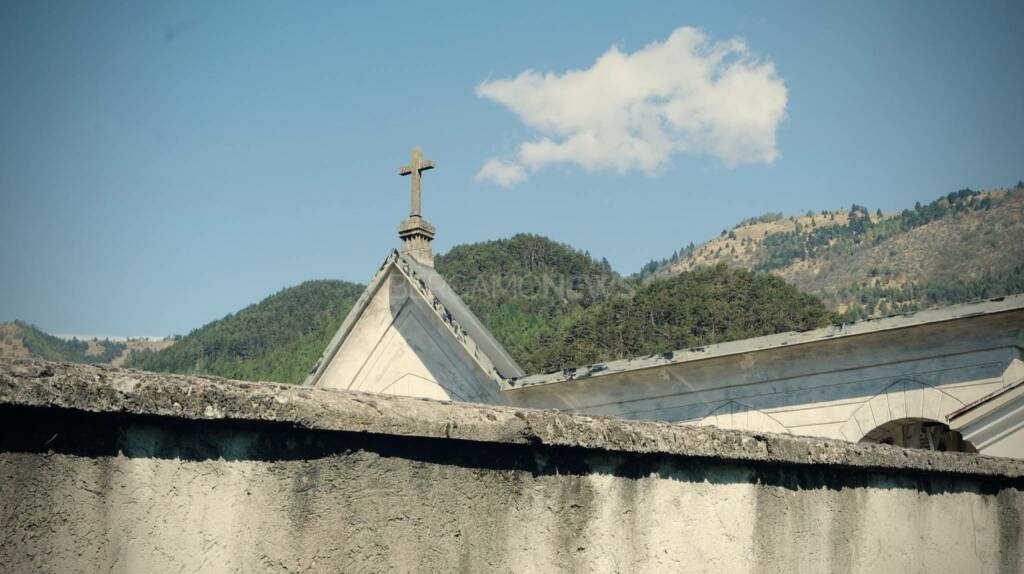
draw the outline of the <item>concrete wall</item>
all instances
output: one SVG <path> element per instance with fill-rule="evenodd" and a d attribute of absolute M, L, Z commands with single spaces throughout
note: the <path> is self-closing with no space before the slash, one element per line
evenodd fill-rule
<path fill-rule="evenodd" d="M 973 455 L 932 453 L 824 440 L 326 390 L 34 362 L 0 361 L 0 562 L 8 572 L 217 572 L 376 571 L 621 572 L 1020 572 L 1024 564 L 1024 462 Z"/>

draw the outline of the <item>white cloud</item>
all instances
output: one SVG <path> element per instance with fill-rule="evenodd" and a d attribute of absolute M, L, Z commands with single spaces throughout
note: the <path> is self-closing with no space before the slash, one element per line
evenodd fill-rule
<path fill-rule="evenodd" d="M 497 158 L 492 158 L 485 162 L 474 178 L 478 181 L 491 181 L 504 188 L 509 188 L 526 179 L 527 175 L 526 171 L 520 164 Z"/>
<path fill-rule="evenodd" d="M 513 78 L 482 82 L 475 88 L 478 95 L 506 106 L 539 135 L 537 140 L 522 142 L 510 157 L 489 159 L 476 175 L 477 180 L 487 180 L 508 188 L 525 179 L 528 174 L 549 164 L 570 163 L 588 170 L 641 171 L 651 176 L 666 166 L 675 153 L 708 154 L 729 167 L 747 163 L 771 163 L 777 158 L 776 129 L 785 115 L 788 91 L 771 62 L 753 56 L 741 38 L 712 43 L 697 29 L 685 27 L 676 30 L 663 42 L 656 42 L 628 55 L 613 46 L 588 69 L 542 74 L 530 69 Z"/>

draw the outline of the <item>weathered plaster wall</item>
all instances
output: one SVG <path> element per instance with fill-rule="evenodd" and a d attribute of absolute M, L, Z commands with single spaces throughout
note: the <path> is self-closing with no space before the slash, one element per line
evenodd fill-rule
<path fill-rule="evenodd" d="M 1024 562 L 1024 462 L 973 455 L 940 454 L 812 439 L 334 391 L 151 374 L 112 369 L 6 361 L 0 365 L 0 562 L 9 571 L 113 572 L 476 571 L 939 572 L 1020 572 Z"/>

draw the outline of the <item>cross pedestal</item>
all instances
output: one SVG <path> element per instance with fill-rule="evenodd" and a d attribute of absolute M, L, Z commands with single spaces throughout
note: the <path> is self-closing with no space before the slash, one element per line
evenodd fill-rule
<path fill-rule="evenodd" d="M 433 257 L 431 243 L 435 236 L 437 230 L 424 219 L 417 215 L 404 220 L 398 228 L 399 236 L 402 242 L 399 252 L 409 255 L 424 264 L 433 267 Z"/>

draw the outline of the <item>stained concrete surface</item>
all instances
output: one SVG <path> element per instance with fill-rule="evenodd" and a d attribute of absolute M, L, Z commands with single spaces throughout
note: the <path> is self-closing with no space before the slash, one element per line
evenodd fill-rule
<path fill-rule="evenodd" d="M 12 572 L 253 572 L 385 571 L 612 572 L 1021 572 L 1024 506 L 1024 463 L 1007 459 L 859 446 L 833 441 L 543 412 L 28 361 L 0 361 L 0 564 Z"/>

